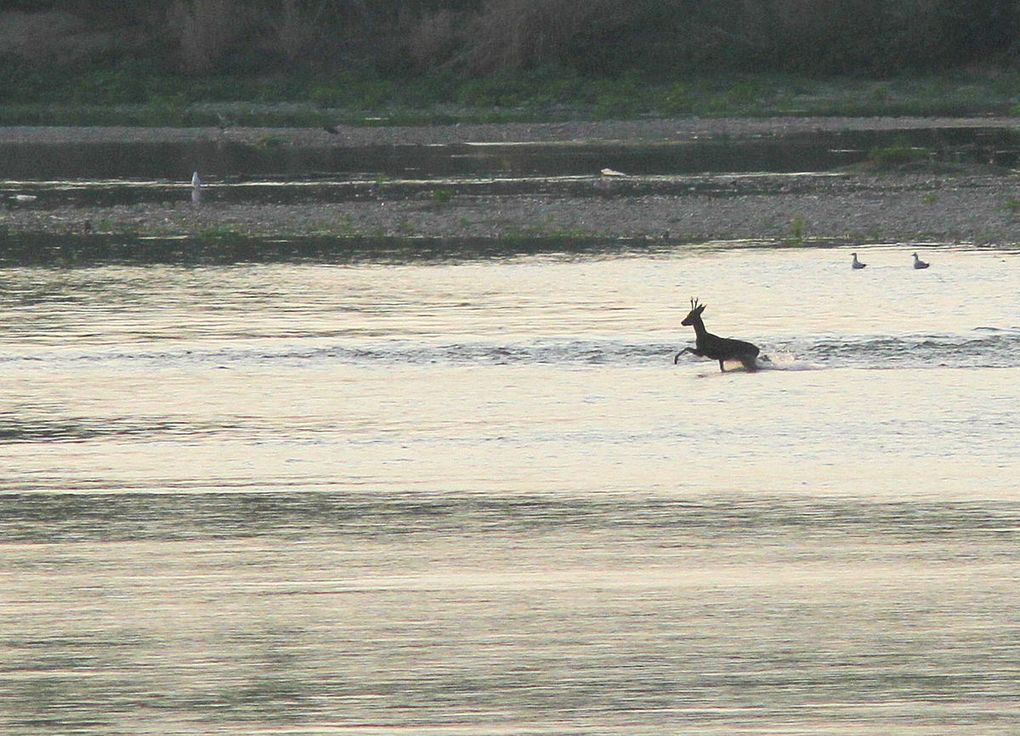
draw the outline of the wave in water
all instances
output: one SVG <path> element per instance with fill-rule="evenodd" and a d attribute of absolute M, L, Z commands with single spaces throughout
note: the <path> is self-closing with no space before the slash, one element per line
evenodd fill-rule
<path fill-rule="evenodd" d="M 819 338 L 808 341 L 794 341 L 784 348 L 794 355 L 805 356 L 824 365 L 868 368 L 935 367 L 986 368 L 1013 367 L 1019 365 L 1020 333 L 1018 329 L 1002 330 L 991 328 L 984 328 L 968 334 L 958 334 Z"/>
<path fill-rule="evenodd" d="M 1020 527 L 1020 505 L 1013 502 L 949 502 L 919 501 L 876 502 L 852 498 L 826 500 L 792 497 L 730 497 L 697 501 L 634 496 L 603 498 L 572 498 L 423 495 L 400 492 L 364 494 L 323 492 L 309 493 L 304 489 L 285 493 L 54 494 L 13 493 L 0 497 L 0 530 L 8 541 L 186 539 L 261 534 L 303 538 L 322 533 L 374 538 L 446 535 L 534 535 L 541 532 L 615 533 L 659 539 L 666 534 L 672 547 L 755 538 L 755 544 L 782 544 L 791 537 L 849 541 L 855 538 L 899 540 L 961 539 L 968 543 L 1014 535 Z"/>
<path fill-rule="evenodd" d="M 151 363 L 164 367 L 175 365 L 208 365 L 221 368 L 242 368 L 249 365 L 321 363 L 326 362 L 360 365 L 421 365 L 438 364 L 465 365 L 672 366 L 675 353 L 691 342 L 633 341 L 596 339 L 548 339 L 498 344 L 486 342 L 424 343 L 404 340 L 309 346 L 291 344 L 271 347 L 201 348 L 159 351 L 49 351 L 0 357 L 0 364 L 35 362 L 49 365 L 114 362 Z M 940 367 L 959 368 L 1003 368 L 1020 366 L 1020 329 L 985 328 L 966 334 L 879 336 L 864 337 L 821 336 L 761 341 L 762 351 L 771 361 L 762 361 L 762 367 L 783 370 L 803 370 L 819 368 L 846 368 L 879 369 Z M 680 366 L 707 364 L 712 362 L 686 354 L 680 358 Z"/>

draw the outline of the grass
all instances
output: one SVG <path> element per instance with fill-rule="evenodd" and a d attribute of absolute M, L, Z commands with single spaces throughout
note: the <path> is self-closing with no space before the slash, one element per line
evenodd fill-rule
<path fill-rule="evenodd" d="M 799 215 L 795 215 L 790 222 L 790 236 L 789 240 L 792 244 L 801 245 L 805 242 L 805 233 L 806 223 L 803 217 Z"/>
<path fill-rule="evenodd" d="M 269 134 L 261 137 L 256 141 L 256 147 L 262 149 L 267 149 L 276 148 L 285 145 L 288 139 L 282 136 Z"/>
<path fill-rule="evenodd" d="M 548 215 L 542 221 L 526 227 L 513 227 L 501 238 L 514 242 L 532 240 L 547 242 L 561 241 L 566 242 L 592 239 L 597 237 L 594 233 L 577 227 L 563 227 L 552 215 Z"/>
<path fill-rule="evenodd" d="M 869 150 L 868 162 L 877 167 L 896 167 L 915 162 L 927 160 L 932 156 L 932 152 L 928 149 L 914 146 L 904 143 L 883 147 L 877 147 Z"/>
<path fill-rule="evenodd" d="M 439 207 L 449 204 L 453 198 L 453 192 L 448 189 L 436 189 L 431 192 L 431 197 L 433 204 Z"/>
<path fill-rule="evenodd" d="M 588 78 L 568 70 L 546 69 L 470 80 L 442 74 L 423 77 L 393 79 L 364 74 L 256 78 L 236 77 L 186 78 L 141 65 L 127 65 L 113 69 L 85 69 L 74 75 L 37 69 L 0 71 L 0 125 L 56 125 L 217 126 L 226 118 L 231 125 L 312 127 L 340 123 L 363 125 L 533 121 L 684 116 L 843 116 L 1020 114 L 1020 72 L 1000 69 L 881 80 L 854 78 L 820 79 L 787 75 L 715 75 L 669 78 L 625 74 L 610 78 Z"/>
<path fill-rule="evenodd" d="M 206 244 L 237 240 L 243 237 L 242 233 L 229 225 L 223 224 L 201 230 L 194 235 L 195 240 L 201 243 Z"/>

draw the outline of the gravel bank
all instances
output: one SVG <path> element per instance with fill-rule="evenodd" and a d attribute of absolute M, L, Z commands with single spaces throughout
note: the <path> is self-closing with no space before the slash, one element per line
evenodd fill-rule
<path fill-rule="evenodd" d="M 1013 117 L 919 117 L 852 118 L 848 117 L 702 118 L 490 124 L 463 124 L 428 126 L 337 126 L 337 135 L 321 129 L 297 128 L 161 128 L 115 127 L 37 127 L 17 126 L 0 128 L 0 144 L 40 143 L 192 142 L 225 140 L 254 143 L 268 136 L 279 136 L 291 145 L 306 146 L 336 145 L 349 147 L 398 144 L 411 145 L 447 144 L 473 142 L 528 142 L 587 141 L 673 142 L 713 136 L 747 137 L 776 136 L 815 132 L 912 130 L 938 128 L 1020 128 L 1020 120 Z"/>
<path fill-rule="evenodd" d="M 869 242 L 913 241 L 1020 244 L 1020 213 L 1015 212 L 1020 190 L 1015 177 L 965 176 L 937 178 L 899 175 L 849 177 L 808 177 L 791 190 L 779 182 L 770 190 L 749 193 L 734 185 L 731 194 L 614 195 L 611 185 L 590 197 L 547 194 L 496 196 L 457 195 L 441 206 L 426 198 L 403 200 L 376 199 L 340 203 L 243 205 L 209 203 L 196 207 L 185 201 L 157 204 L 39 210 L 10 206 L 0 214 L 0 225 L 9 233 L 119 233 L 127 235 L 202 236 L 234 233 L 259 237 L 292 236 L 374 237 L 463 237 L 486 238 L 553 237 L 663 239 L 685 242 L 709 240 L 805 238 Z"/>
<path fill-rule="evenodd" d="M 505 239 L 526 237 L 651 239 L 681 242 L 741 239 L 795 239 L 861 242 L 1020 243 L 1020 180 L 1012 170 L 959 169 L 939 171 L 714 177 L 676 177 L 653 186 L 630 179 L 592 178 L 562 189 L 548 185 L 533 193 L 484 193 L 465 188 L 438 202 L 430 189 L 397 196 L 380 185 L 349 201 L 287 204 L 235 204 L 216 201 L 215 194 L 200 206 L 192 206 L 185 188 L 177 200 L 158 203 L 80 207 L 69 205 L 43 208 L 5 198 L 0 208 L 0 234 L 112 234 L 204 237 L 235 234 L 251 236 L 405 237 Z M 1010 119 L 827 119 L 689 120 L 553 124 L 344 129 L 339 136 L 316 130 L 272 130 L 272 134 L 292 137 L 292 145 L 376 145 L 382 143 L 438 143 L 475 140 L 589 141 L 669 141 L 671 136 L 769 136 L 821 129 L 905 129 L 909 127 L 1013 126 Z M 221 134 L 210 130 L 78 128 L 0 128 L 0 142 L 87 142 L 121 140 L 172 140 Z M 223 134 L 256 138 L 268 131 L 230 129 Z"/>

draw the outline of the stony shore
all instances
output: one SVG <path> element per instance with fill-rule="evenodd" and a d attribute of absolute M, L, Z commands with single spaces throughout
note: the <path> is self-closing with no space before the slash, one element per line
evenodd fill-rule
<path fill-rule="evenodd" d="M 366 237 L 506 239 L 510 238 L 643 239 L 678 242 L 743 239 L 856 242 L 894 242 L 1020 244 L 1020 179 L 1012 170 L 990 167 L 942 167 L 886 171 L 849 171 L 797 175 L 681 176 L 655 182 L 593 176 L 565 187 L 546 185 L 530 192 L 457 189 L 439 201 L 429 191 L 396 193 L 384 186 L 367 186 L 362 195 L 343 201 L 245 204 L 210 199 L 196 208 L 182 195 L 178 201 L 83 207 L 67 204 L 43 208 L 20 204 L 7 196 L 0 208 L 0 231 L 9 238 L 20 234 L 108 233 L 121 235 L 206 237 L 213 233 L 257 237 L 318 236 L 345 239 Z M 310 129 L 269 130 L 295 146 L 357 146 L 467 142 L 543 142 L 674 141 L 703 136 L 779 136 L 819 130 L 893 130 L 923 127 L 1013 127 L 1014 120 L 1002 118 L 918 119 L 666 120 L 626 122 L 438 126 L 418 128 L 342 128 L 337 135 Z M 0 128 L 0 144 L 211 140 L 218 136 L 257 140 L 268 133 L 262 129 L 227 129 Z"/>
<path fill-rule="evenodd" d="M 282 136 L 292 145 L 309 146 L 328 144 L 354 147 L 391 144 L 426 145 L 466 142 L 560 142 L 569 141 L 608 142 L 612 141 L 655 142 L 683 141 L 701 137 L 760 137 L 831 131 L 886 131 L 940 128 L 1017 128 L 1020 124 L 1018 118 L 997 116 L 973 117 L 785 117 L 763 118 L 690 118 L 556 122 L 542 123 L 460 124 L 424 126 L 338 126 L 336 135 L 317 128 L 238 128 L 78 127 L 34 127 L 20 126 L 0 127 L 0 144 L 23 143 L 88 143 L 187 142 L 226 139 L 254 143 L 268 135 Z"/>

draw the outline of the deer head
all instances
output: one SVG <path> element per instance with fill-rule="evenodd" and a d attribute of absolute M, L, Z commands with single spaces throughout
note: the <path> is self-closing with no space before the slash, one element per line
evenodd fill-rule
<path fill-rule="evenodd" d="M 699 320 L 706 305 L 699 305 L 697 298 L 691 298 L 691 309 L 687 316 L 682 320 L 681 324 L 684 326 L 690 326 Z"/>

